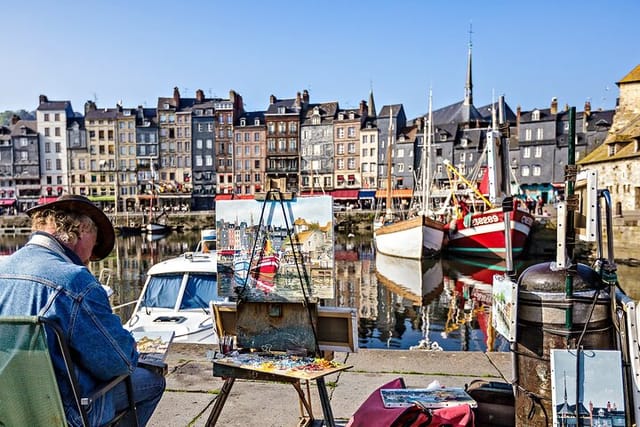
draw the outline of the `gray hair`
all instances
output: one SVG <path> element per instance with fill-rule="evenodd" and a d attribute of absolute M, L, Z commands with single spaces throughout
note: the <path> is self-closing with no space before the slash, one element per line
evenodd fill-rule
<path fill-rule="evenodd" d="M 94 222 L 86 215 L 73 212 L 50 209 L 46 209 L 34 213 L 32 217 L 31 226 L 32 231 L 38 231 L 47 229 L 53 227 L 53 236 L 61 242 L 65 244 L 73 245 L 77 242 L 81 232 L 87 229 L 91 231 L 97 232 L 97 228 Z"/>

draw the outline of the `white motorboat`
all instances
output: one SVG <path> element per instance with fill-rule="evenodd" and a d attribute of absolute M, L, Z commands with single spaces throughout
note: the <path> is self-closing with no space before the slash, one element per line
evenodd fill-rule
<path fill-rule="evenodd" d="M 218 338 L 210 309 L 210 303 L 224 302 L 226 299 L 218 295 L 217 262 L 215 250 L 209 252 L 189 252 L 180 256 L 157 263 L 148 270 L 146 281 L 131 317 L 123 326 L 127 329 L 135 333 L 170 331 L 174 332 L 173 343 L 218 344 Z"/>

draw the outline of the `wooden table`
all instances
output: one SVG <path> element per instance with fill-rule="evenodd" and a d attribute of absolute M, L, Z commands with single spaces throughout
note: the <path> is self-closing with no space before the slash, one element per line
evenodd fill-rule
<path fill-rule="evenodd" d="M 234 383 L 236 379 L 243 379 L 285 383 L 291 384 L 297 392 L 302 406 L 306 412 L 309 422 L 305 425 L 315 425 L 310 397 L 305 395 L 300 383 L 304 380 L 309 381 L 315 380 L 321 402 L 325 425 L 329 427 L 336 427 L 324 378 L 325 376 L 351 368 L 351 366 L 341 365 L 320 370 L 283 370 L 244 365 L 232 358 L 226 358 L 213 361 L 213 376 L 225 378 L 222 389 L 216 400 L 206 423 L 206 427 L 215 426 Z"/>

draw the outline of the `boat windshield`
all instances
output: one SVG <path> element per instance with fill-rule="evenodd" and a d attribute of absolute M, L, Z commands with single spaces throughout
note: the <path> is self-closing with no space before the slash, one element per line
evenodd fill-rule
<path fill-rule="evenodd" d="M 183 274 L 175 274 L 171 275 L 158 275 L 151 278 L 148 284 L 143 301 L 142 306 L 161 308 L 174 308 L 179 295 L 180 289 L 184 276 Z M 217 275 L 213 274 L 192 274 L 189 275 L 183 297 L 179 309 L 208 308 L 210 301 L 218 300 Z"/>
<path fill-rule="evenodd" d="M 183 278 L 183 274 L 176 274 L 174 275 L 161 275 L 151 277 L 147 286 L 142 305 L 147 307 L 168 308 L 174 308 L 176 303 Z"/>
<path fill-rule="evenodd" d="M 218 299 L 217 284 L 217 275 L 207 274 L 190 274 L 188 280 L 183 299 L 179 308 L 181 309 L 203 308 L 208 309 L 210 301 L 215 301 Z"/>

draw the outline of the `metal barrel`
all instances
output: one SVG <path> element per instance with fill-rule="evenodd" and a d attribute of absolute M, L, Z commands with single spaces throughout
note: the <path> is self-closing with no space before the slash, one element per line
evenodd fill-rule
<path fill-rule="evenodd" d="M 531 266 L 520 275 L 518 286 L 517 323 L 517 333 L 514 353 L 516 416 L 516 425 L 530 427 L 553 425 L 551 356 L 551 349 L 575 349 L 581 336 L 580 346 L 585 349 L 614 349 L 614 332 L 610 306 L 611 302 L 609 293 L 597 290 L 601 285 L 601 281 L 597 273 L 588 266 L 579 263 L 571 274 L 574 279 L 572 296 L 566 296 L 565 289 L 567 270 L 552 271 L 552 263 L 542 263 Z M 566 312 L 572 313 L 571 327 L 567 327 Z"/>

